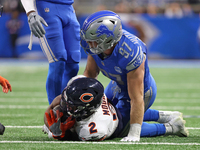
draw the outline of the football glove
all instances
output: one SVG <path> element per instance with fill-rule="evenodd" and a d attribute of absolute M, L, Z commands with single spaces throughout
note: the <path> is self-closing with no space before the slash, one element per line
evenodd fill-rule
<path fill-rule="evenodd" d="M 45 112 L 45 113 L 49 127 L 49 128 L 52 133 L 53 138 L 56 139 L 61 139 L 65 137 L 65 131 L 68 130 L 73 127 L 75 123 L 75 119 L 74 118 L 73 120 L 71 116 L 66 119 L 67 120 L 62 123 L 61 120 L 62 115 L 63 117 L 63 113 L 58 110 L 56 112 L 56 118 L 55 118 L 53 110 L 50 110 L 50 116 L 49 114 Z"/>
<path fill-rule="evenodd" d="M 37 37 L 39 38 L 43 37 L 46 32 L 45 31 L 42 25 L 43 24 L 47 27 L 48 25 L 42 17 L 40 16 L 35 12 L 31 12 L 28 16 L 28 21 L 31 32 Z"/>
<path fill-rule="evenodd" d="M 8 80 L 0 76 L 0 85 L 2 86 L 2 90 L 4 93 L 8 93 L 9 89 L 11 93 L 12 89 L 12 88 Z"/>

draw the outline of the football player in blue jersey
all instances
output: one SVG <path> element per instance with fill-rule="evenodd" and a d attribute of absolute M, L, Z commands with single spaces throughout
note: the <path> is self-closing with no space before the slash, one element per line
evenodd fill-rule
<path fill-rule="evenodd" d="M 139 38 L 128 32 L 122 29 L 122 25 L 120 17 L 116 13 L 107 10 L 103 10 L 95 13 L 87 17 L 83 24 L 81 31 L 81 45 L 88 55 L 86 69 L 85 67 L 84 76 L 92 78 L 97 78 L 100 71 L 107 77 L 111 79 L 110 83 L 108 85 L 105 90 L 105 93 L 108 99 L 112 100 L 113 103 L 120 112 L 122 116 L 123 125 L 124 129 L 120 137 L 125 137 L 120 141 L 140 141 L 140 136 L 145 136 L 148 132 L 149 128 L 149 124 L 142 123 L 145 121 L 157 121 L 162 114 L 155 110 L 149 109 L 153 103 L 156 97 L 157 89 L 155 81 L 150 72 L 148 64 L 147 50 L 146 46 Z M 165 131 L 165 126 L 159 127 L 155 127 L 155 133 L 160 127 L 163 134 Z M 186 136 L 189 134 L 183 130 L 182 136 Z M 176 119 L 173 123 L 177 123 Z M 143 130 L 141 134 L 141 126 Z M 169 114 L 172 112 L 168 112 Z"/>
<path fill-rule="evenodd" d="M 31 35 L 33 34 L 40 39 L 41 47 L 49 62 L 49 66 L 47 78 L 46 83 L 46 88 L 49 104 L 50 104 L 56 96 L 60 94 L 66 85 L 69 79 L 77 75 L 79 68 L 79 62 L 81 57 L 80 48 L 80 26 L 77 20 L 76 16 L 75 11 L 72 5 L 75 0 L 21 0 L 23 6 L 27 14 L 29 26 L 31 31 Z M 36 2 L 36 8 L 34 8 L 34 2 Z"/>

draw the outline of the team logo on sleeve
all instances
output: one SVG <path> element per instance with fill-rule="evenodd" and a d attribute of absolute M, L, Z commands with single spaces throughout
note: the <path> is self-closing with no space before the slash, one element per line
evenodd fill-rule
<path fill-rule="evenodd" d="M 142 63 L 144 58 L 144 54 L 143 54 L 141 46 L 139 46 L 137 50 L 137 54 L 136 55 L 130 63 L 126 66 L 126 70 L 130 71 L 131 70 L 138 68 Z"/>
<path fill-rule="evenodd" d="M 116 72 L 121 73 L 123 72 L 121 70 L 120 67 L 115 66 L 114 68 Z"/>
<path fill-rule="evenodd" d="M 82 102 L 86 103 L 91 102 L 94 98 L 93 94 L 89 93 L 83 93 L 79 98 Z"/>

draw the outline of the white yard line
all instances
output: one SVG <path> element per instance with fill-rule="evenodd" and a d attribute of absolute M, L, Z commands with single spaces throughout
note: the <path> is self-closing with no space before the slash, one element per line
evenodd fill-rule
<path fill-rule="evenodd" d="M 37 143 L 35 144 L 39 143 L 38 144 L 42 143 L 45 144 L 45 143 L 50 144 L 50 143 L 57 144 L 62 144 L 60 143 L 66 144 L 64 143 L 71 144 L 102 144 L 102 145 L 106 144 L 110 144 L 125 145 L 129 144 L 138 145 L 150 145 L 148 144 L 153 145 L 200 145 L 200 143 L 163 143 L 155 142 L 157 143 L 149 142 L 135 142 L 137 143 L 133 142 L 92 142 L 86 141 L 88 142 L 79 141 L 81 142 L 77 141 L 61 141 L 63 142 L 59 141 L 0 141 L 0 143 L 24 143 L 22 144 L 27 143 L 35 143 L 33 144 Z"/>
<path fill-rule="evenodd" d="M 0 105 L 0 108 L 3 109 L 45 109 L 49 106 L 47 105 Z M 181 106 L 153 106 L 150 108 L 160 110 L 200 110 L 200 106 L 187 106 L 189 107 Z"/>
<path fill-rule="evenodd" d="M 4 97 L 0 97 L 0 102 L 1 104 L 5 102 L 6 103 L 13 102 L 17 103 L 15 102 L 24 102 L 28 103 L 39 102 L 44 102 L 48 103 L 48 102 L 47 98 L 43 97 L 45 98 L 29 98 L 28 97 L 29 101 L 27 101 L 27 97 L 14 98 L 12 97 L 5 97 L 9 95 L 7 95 Z M 198 104 L 196 103 L 200 104 L 199 98 L 192 98 L 188 100 L 189 99 L 179 98 L 180 99 L 176 98 L 178 99 L 174 98 L 156 98 L 155 103 L 155 104 L 160 103 L 176 103 L 178 102 L 180 104 L 188 103 L 193 104 L 193 103 Z"/>
<path fill-rule="evenodd" d="M 7 128 L 42 128 L 42 126 L 4 126 Z M 200 130 L 200 128 L 189 127 L 185 127 L 188 129 L 193 130 Z"/>

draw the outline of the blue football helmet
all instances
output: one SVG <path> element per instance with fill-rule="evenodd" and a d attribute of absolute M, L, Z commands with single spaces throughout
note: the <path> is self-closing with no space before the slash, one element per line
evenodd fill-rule
<path fill-rule="evenodd" d="M 81 31 L 81 45 L 86 52 L 89 50 L 94 54 L 99 54 L 110 48 L 121 39 L 122 33 L 122 25 L 120 17 L 115 13 L 111 11 L 105 10 L 103 10 L 95 13 L 87 17 L 83 24 Z M 86 42 L 96 42 L 97 44 L 97 46 L 90 47 L 90 45 Z"/>
<path fill-rule="evenodd" d="M 98 81 L 97 80 L 92 78 L 88 78 L 84 77 L 85 78 L 79 78 L 75 80 L 64 89 L 62 93 L 62 96 L 60 104 L 62 110 L 66 112 L 74 117 L 78 120 L 80 120 L 89 116 L 96 111 L 96 109 L 100 106 L 102 102 L 102 98 L 104 94 L 104 88 L 102 84 Z"/>

